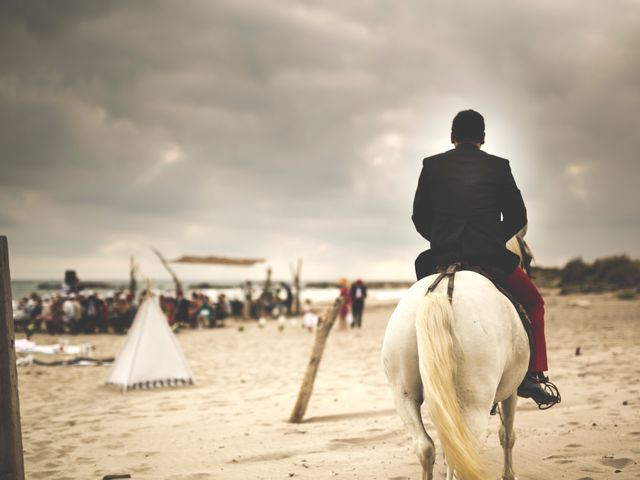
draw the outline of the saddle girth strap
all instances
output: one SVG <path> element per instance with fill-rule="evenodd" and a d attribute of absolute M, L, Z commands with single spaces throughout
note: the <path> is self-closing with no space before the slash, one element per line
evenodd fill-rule
<path fill-rule="evenodd" d="M 427 295 L 433 292 L 437 287 L 442 280 L 446 277 L 448 278 L 447 292 L 447 296 L 450 303 L 452 302 L 453 293 L 454 289 L 454 284 L 455 274 L 461 267 L 461 263 L 454 263 L 449 265 L 445 271 L 441 272 L 431 285 L 428 288 L 426 294 Z"/>

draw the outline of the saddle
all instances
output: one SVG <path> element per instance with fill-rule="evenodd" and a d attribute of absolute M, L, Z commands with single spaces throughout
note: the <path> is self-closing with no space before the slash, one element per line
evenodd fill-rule
<path fill-rule="evenodd" d="M 435 290 L 442 280 L 448 278 L 447 291 L 447 296 L 451 304 L 454 290 L 455 276 L 456 272 L 461 271 L 473 271 L 480 274 L 492 282 L 495 287 L 512 303 L 520 318 L 528 337 L 531 355 L 532 357 L 534 353 L 534 346 L 532 340 L 531 322 L 525 309 L 510 293 L 500 282 L 501 275 L 498 271 L 490 272 L 477 266 L 469 265 L 461 262 L 457 262 L 444 267 L 440 266 L 436 267 L 435 273 L 439 274 L 438 276 L 427 289 L 427 295 Z"/>

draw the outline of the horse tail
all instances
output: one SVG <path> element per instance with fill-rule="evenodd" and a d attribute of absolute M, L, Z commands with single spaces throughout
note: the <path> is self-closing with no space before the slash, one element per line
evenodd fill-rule
<path fill-rule="evenodd" d="M 424 397 L 432 420 L 437 430 L 448 463 L 456 471 L 459 478 L 466 480 L 481 480 L 486 478 L 485 470 L 473 437 L 463 416 L 456 391 L 455 382 L 457 367 L 454 350 L 453 309 L 446 294 L 429 293 L 421 302 L 416 313 L 416 326 L 419 361 L 419 367 L 424 389 Z"/>

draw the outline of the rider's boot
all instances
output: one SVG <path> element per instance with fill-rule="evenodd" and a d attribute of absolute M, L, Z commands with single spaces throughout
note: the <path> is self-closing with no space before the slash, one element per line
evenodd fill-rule
<path fill-rule="evenodd" d="M 540 409 L 546 409 L 551 407 L 561 401 L 561 397 L 557 387 L 544 376 L 542 372 L 528 372 L 523 381 L 517 390 L 518 396 L 525 398 L 532 398 L 536 403 Z"/>

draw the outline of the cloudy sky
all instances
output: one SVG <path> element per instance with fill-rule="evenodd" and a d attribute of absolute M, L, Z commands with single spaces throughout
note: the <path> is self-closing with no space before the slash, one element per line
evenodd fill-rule
<path fill-rule="evenodd" d="M 136 255 L 146 276 L 167 277 L 149 250 L 152 244 L 171 257 L 185 253 L 267 257 L 277 277 L 287 278 L 289 261 L 302 256 L 306 278 L 354 277 L 410 279 L 413 275 L 413 258 L 426 246 L 410 222 L 411 204 L 423 157 L 449 149 L 450 122 L 456 111 L 472 107 L 484 114 L 487 124 L 486 151 L 509 158 L 530 213 L 529 240 L 542 265 L 555 265 L 580 255 L 588 259 L 621 252 L 640 257 L 638 199 L 640 136 L 640 6 L 634 1 L 569 0 L 458 2 L 414 0 L 270 1 L 225 0 L 167 1 L 0 1 L 0 233 L 9 236 L 13 278 L 60 278 L 64 269 L 76 268 L 81 278 L 126 278 L 129 254 Z M 243 269 L 178 267 L 184 278 L 262 278 L 264 266 Z"/>

